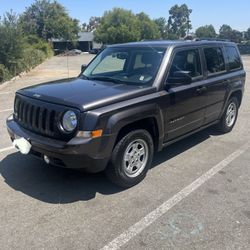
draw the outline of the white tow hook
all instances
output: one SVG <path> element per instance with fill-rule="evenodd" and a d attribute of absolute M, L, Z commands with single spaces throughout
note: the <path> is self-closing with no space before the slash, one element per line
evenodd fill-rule
<path fill-rule="evenodd" d="M 44 160 L 46 164 L 50 164 L 50 160 L 48 156 L 46 155 L 44 155 Z"/>

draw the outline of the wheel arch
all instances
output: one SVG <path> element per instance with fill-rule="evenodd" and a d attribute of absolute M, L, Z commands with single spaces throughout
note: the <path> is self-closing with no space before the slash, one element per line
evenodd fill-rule
<path fill-rule="evenodd" d="M 243 94 L 241 90 L 236 90 L 232 92 L 229 97 L 228 100 L 233 97 L 236 97 L 238 101 L 239 107 L 241 106 Z"/>
<path fill-rule="evenodd" d="M 127 109 L 122 112 L 117 113 L 110 118 L 107 124 L 107 128 L 110 133 L 116 134 L 116 139 L 114 145 L 115 146 L 118 141 L 126 134 L 133 130 L 138 129 L 144 129 L 148 131 L 151 135 L 154 142 L 155 149 L 159 150 L 162 144 L 163 136 L 163 116 L 161 111 L 156 104 L 148 104 L 144 106 L 136 107 L 131 109 Z"/>
<path fill-rule="evenodd" d="M 237 89 L 232 91 L 227 95 L 227 99 L 226 97 L 223 108 L 220 115 L 220 119 L 222 117 L 224 113 L 227 106 L 227 104 L 230 98 L 235 97 L 237 98 L 239 106 L 239 108 L 242 102 L 243 95 L 243 91 L 241 89 Z"/>
<path fill-rule="evenodd" d="M 115 144 L 127 134 L 132 131 L 138 129 L 144 129 L 149 132 L 151 136 L 154 143 L 154 148 L 158 149 L 159 139 L 159 129 L 157 123 L 157 121 L 155 117 L 150 117 L 135 121 L 126 125 L 120 129 L 117 135 Z"/>

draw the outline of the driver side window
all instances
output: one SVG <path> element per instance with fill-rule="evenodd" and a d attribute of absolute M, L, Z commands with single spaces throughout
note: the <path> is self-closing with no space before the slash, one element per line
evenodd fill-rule
<path fill-rule="evenodd" d="M 171 82 L 172 79 L 176 77 L 176 76 L 179 72 L 183 72 L 192 78 L 192 80 L 193 80 L 198 77 L 202 76 L 202 72 L 201 65 L 199 50 L 197 49 L 192 49 L 188 50 L 185 50 L 177 52 L 174 57 L 170 70 L 168 80 L 167 82 Z"/>

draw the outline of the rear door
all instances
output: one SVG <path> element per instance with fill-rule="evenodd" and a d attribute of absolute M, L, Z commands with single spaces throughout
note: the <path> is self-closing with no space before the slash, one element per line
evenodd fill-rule
<path fill-rule="evenodd" d="M 203 48 L 203 53 L 205 65 L 205 72 L 206 78 L 205 85 L 207 89 L 207 106 L 205 114 L 205 125 L 212 122 L 219 118 L 224 104 L 228 84 L 229 84 L 227 75 L 225 59 L 222 46 L 210 46 Z"/>
<path fill-rule="evenodd" d="M 201 61 L 201 54 L 199 48 L 187 48 L 185 49 L 180 49 L 175 51 L 171 64 L 166 84 L 166 89 L 168 92 L 168 98 L 170 98 L 170 104 L 167 109 L 165 113 L 165 142 L 187 133 L 200 127 L 203 125 L 206 105 L 206 94 L 204 90 L 203 71 Z M 171 79 L 174 77 L 177 71 L 184 71 L 189 73 L 192 78 L 192 82 L 189 84 L 183 84 L 179 83 L 173 84 Z"/>

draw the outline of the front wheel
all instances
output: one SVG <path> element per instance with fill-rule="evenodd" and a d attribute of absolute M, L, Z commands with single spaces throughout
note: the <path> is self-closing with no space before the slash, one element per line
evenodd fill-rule
<path fill-rule="evenodd" d="M 223 133 L 227 133 L 231 131 L 233 128 L 236 122 L 238 114 L 238 110 L 239 106 L 238 99 L 235 97 L 231 97 L 228 102 L 224 113 L 217 127 L 218 127 L 219 131 Z"/>
<path fill-rule="evenodd" d="M 151 136 L 149 132 L 145 130 L 136 130 L 129 133 L 122 138 L 116 145 L 113 151 L 110 162 L 107 167 L 106 172 L 107 177 L 114 183 L 122 187 L 128 188 L 133 186 L 139 183 L 144 179 L 152 161 L 154 149 L 153 141 Z"/>

